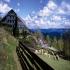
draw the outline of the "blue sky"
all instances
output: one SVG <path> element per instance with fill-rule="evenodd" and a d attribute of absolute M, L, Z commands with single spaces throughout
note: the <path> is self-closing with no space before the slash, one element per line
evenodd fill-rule
<path fill-rule="evenodd" d="M 39 28 L 43 29 L 54 28 L 70 28 L 70 0 L 0 0 L 0 16 L 2 14 L 6 14 L 10 9 L 14 9 L 15 11 L 18 15 L 19 16 L 25 20 L 26 24 L 29 28 Z"/>
<path fill-rule="evenodd" d="M 0 4 L 3 4 L 2 8 L 3 7 L 5 7 L 3 6 L 7 4 L 7 7 L 12 8 L 17 12 L 19 16 L 23 17 L 27 16 L 27 15 L 32 13 L 33 12 L 37 12 L 45 6 L 48 1 L 49 0 L 0 0 Z"/>

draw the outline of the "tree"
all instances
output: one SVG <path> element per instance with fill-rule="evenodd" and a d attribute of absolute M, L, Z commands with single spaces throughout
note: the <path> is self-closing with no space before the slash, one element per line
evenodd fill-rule
<path fill-rule="evenodd" d="M 26 29 L 23 28 L 22 33 L 23 38 L 26 39 L 27 35 L 29 35 L 29 34 Z"/>
<path fill-rule="evenodd" d="M 59 49 L 57 43 L 57 38 L 55 37 L 54 36 L 52 46 L 57 49 Z"/>
<path fill-rule="evenodd" d="M 49 35 L 47 35 L 46 38 L 46 40 L 49 46 L 53 45 L 51 43 L 51 39 Z"/>
<path fill-rule="evenodd" d="M 58 41 L 58 47 L 60 51 L 63 51 L 64 43 L 63 42 L 62 35 Z"/>
<path fill-rule="evenodd" d="M 63 35 L 64 48 L 63 47 L 64 53 L 64 55 L 70 57 L 70 30 L 67 30 Z"/>

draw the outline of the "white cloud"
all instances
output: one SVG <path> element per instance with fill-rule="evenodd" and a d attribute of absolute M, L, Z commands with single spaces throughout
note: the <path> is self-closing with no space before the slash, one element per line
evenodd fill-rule
<path fill-rule="evenodd" d="M 57 13 L 60 14 L 65 14 L 65 12 L 62 8 L 58 8 L 60 9 L 57 9 Z"/>
<path fill-rule="evenodd" d="M 58 15 L 53 15 L 51 19 L 54 21 L 58 21 L 57 22 L 62 20 L 62 17 Z"/>
<path fill-rule="evenodd" d="M 26 21 L 30 21 L 31 23 L 32 20 L 31 15 L 30 17 L 29 13 L 25 19 Z"/>
<path fill-rule="evenodd" d="M 43 17 L 44 16 L 49 16 L 50 15 L 49 12 L 51 13 L 51 11 L 45 6 L 42 11 L 41 9 L 38 14 L 38 15 Z"/>
<path fill-rule="evenodd" d="M 53 12 L 57 7 L 57 6 L 53 1 L 49 1 L 47 5 L 41 10 L 40 9 L 39 16 L 48 16 L 52 14 Z"/>
<path fill-rule="evenodd" d="M 49 1 L 47 5 L 47 7 L 51 10 L 55 10 L 57 7 L 58 6 L 54 3 L 56 2 L 50 1 Z"/>
<path fill-rule="evenodd" d="M 11 11 L 11 7 L 9 7 L 9 5 L 5 3 L 0 3 L 0 13 L 7 13 L 10 9 Z"/>
<path fill-rule="evenodd" d="M 69 10 L 70 12 L 70 4 L 67 3 L 63 1 L 61 4 L 62 8 L 65 9 Z"/>
<path fill-rule="evenodd" d="M 36 28 L 38 27 L 43 29 L 52 28 L 70 28 L 70 23 L 69 19 L 63 16 L 63 15 L 68 16 L 66 15 L 70 15 L 70 5 L 67 3 L 63 1 L 62 2 L 59 7 L 54 1 L 49 1 L 47 5 L 45 6 L 44 7 L 44 8 L 39 11 L 35 16 L 27 16 L 30 18 L 27 18 L 27 21 L 30 21 L 26 24 L 29 25 L 27 24 L 31 25 L 31 28 Z M 34 27 L 32 27 L 32 26 L 33 26 Z"/>
<path fill-rule="evenodd" d="M 58 12 L 60 14 L 68 14 L 69 16 L 70 12 L 70 4 L 67 3 L 63 1 L 58 9 L 57 13 Z"/>

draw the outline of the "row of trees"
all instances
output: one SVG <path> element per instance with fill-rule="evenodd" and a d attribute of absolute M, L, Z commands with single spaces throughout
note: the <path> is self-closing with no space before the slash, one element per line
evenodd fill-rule
<path fill-rule="evenodd" d="M 67 30 L 63 35 L 64 48 L 63 50 L 64 52 L 65 56 L 68 56 L 70 60 L 70 30 Z"/>
<path fill-rule="evenodd" d="M 46 36 L 46 40 L 49 46 L 51 47 L 52 46 L 57 49 L 61 52 L 63 52 L 64 56 L 69 57 L 70 57 L 70 30 L 66 31 L 60 38 L 55 37 L 51 37 L 48 35 Z"/>
<path fill-rule="evenodd" d="M 61 51 L 63 51 L 63 41 L 61 36 L 58 40 L 57 37 L 53 37 L 53 38 L 48 35 L 46 37 L 47 42 L 50 47 L 52 46 L 57 49 Z"/>

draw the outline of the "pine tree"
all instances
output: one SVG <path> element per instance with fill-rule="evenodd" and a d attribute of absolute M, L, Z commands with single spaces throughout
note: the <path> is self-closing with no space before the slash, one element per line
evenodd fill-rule
<path fill-rule="evenodd" d="M 24 39 L 26 39 L 26 38 L 28 34 L 27 30 L 23 28 L 22 33 Z"/>
<path fill-rule="evenodd" d="M 70 57 L 70 30 L 67 30 L 63 35 L 64 48 L 64 52 L 65 56 L 66 56 Z"/>
<path fill-rule="evenodd" d="M 49 35 L 47 35 L 46 38 L 46 40 L 49 46 L 51 46 L 51 39 Z"/>
<path fill-rule="evenodd" d="M 52 46 L 57 49 L 58 49 L 57 40 L 56 36 L 55 38 L 54 36 Z"/>
<path fill-rule="evenodd" d="M 63 42 L 62 35 L 58 41 L 58 47 L 60 51 L 63 51 L 64 43 Z"/>

